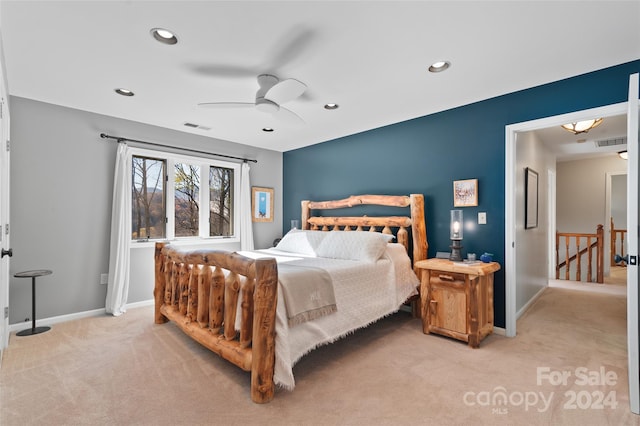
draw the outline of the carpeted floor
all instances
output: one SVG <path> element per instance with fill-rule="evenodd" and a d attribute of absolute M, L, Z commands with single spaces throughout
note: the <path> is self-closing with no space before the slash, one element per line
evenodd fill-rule
<path fill-rule="evenodd" d="M 640 424 L 640 416 L 631 415 L 628 405 L 626 339 L 626 298 L 549 287 L 518 322 L 518 335 L 515 339 L 492 334 L 482 342 L 480 349 L 472 350 L 466 344 L 439 336 L 422 334 L 420 322 L 403 311 L 305 357 L 294 368 L 297 386 L 293 392 L 278 390 L 273 402 L 261 406 L 251 403 L 249 393 L 249 375 L 189 340 L 173 324 L 153 325 L 153 308 L 137 308 L 118 318 L 106 316 L 58 324 L 48 333 L 26 337 L 11 336 L 0 371 L 0 424 L 4 426 L 23 425 L 245 425 L 266 424 L 303 425 L 494 424 L 517 425 L 623 425 Z"/>

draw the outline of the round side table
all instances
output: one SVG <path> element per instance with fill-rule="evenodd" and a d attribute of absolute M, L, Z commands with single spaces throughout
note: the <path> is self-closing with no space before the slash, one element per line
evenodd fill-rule
<path fill-rule="evenodd" d="M 23 330 L 16 333 L 17 336 L 26 336 L 33 335 L 45 332 L 51 329 L 47 326 L 36 327 L 36 277 L 38 277 L 52 274 L 52 270 L 32 270 L 28 271 L 25 271 L 14 274 L 14 277 L 19 278 L 32 278 L 32 328 Z"/>

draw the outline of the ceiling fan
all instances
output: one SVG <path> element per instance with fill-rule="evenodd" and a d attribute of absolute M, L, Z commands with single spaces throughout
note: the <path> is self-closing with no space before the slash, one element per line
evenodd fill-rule
<path fill-rule="evenodd" d="M 307 88 L 305 84 L 298 80 L 292 78 L 281 80 L 276 76 L 269 74 L 262 74 L 257 77 L 259 88 L 256 93 L 255 102 L 251 103 L 247 102 L 217 102 L 199 103 L 198 106 L 205 108 L 254 108 L 259 111 L 273 114 L 285 121 L 293 123 L 302 123 L 305 121 L 294 112 L 280 105 L 282 104 L 291 101 L 301 96 Z"/>

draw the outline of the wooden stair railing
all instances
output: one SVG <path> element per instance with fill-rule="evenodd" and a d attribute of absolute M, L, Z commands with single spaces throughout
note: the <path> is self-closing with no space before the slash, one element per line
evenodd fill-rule
<path fill-rule="evenodd" d="M 564 279 L 569 281 L 572 263 L 575 262 L 576 269 L 575 280 L 581 282 L 582 266 L 582 256 L 587 253 L 587 277 L 586 281 L 593 282 L 593 250 L 596 249 L 596 283 L 604 283 L 604 232 L 603 225 L 598 225 L 595 234 L 579 233 L 564 233 L 556 232 L 556 279 L 560 279 L 560 271 L 564 266 L 565 270 Z M 560 262 L 561 239 L 564 239 L 564 261 Z M 571 255 L 570 250 L 571 246 L 575 247 L 575 254 Z M 582 242 L 586 242 L 586 246 L 583 248 Z"/>
<path fill-rule="evenodd" d="M 615 261 L 615 255 L 617 254 L 622 257 L 625 255 L 624 250 L 624 243 L 626 235 L 627 229 L 615 229 L 613 218 L 611 218 L 610 223 L 610 258 L 611 256 L 610 265 L 612 266 L 620 264 Z M 616 246 L 617 241 L 620 241 L 619 248 L 619 252 Z M 624 262 L 620 262 L 621 266 Z"/>

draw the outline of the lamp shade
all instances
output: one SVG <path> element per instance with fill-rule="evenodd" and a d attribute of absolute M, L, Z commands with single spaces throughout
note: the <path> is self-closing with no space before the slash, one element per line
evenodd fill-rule
<path fill-rule="evenodd" d="M 451 210 L 450 231 L 450 239 L 455 240 L 459 240 L 463 239 L 463 210 Z"/>

